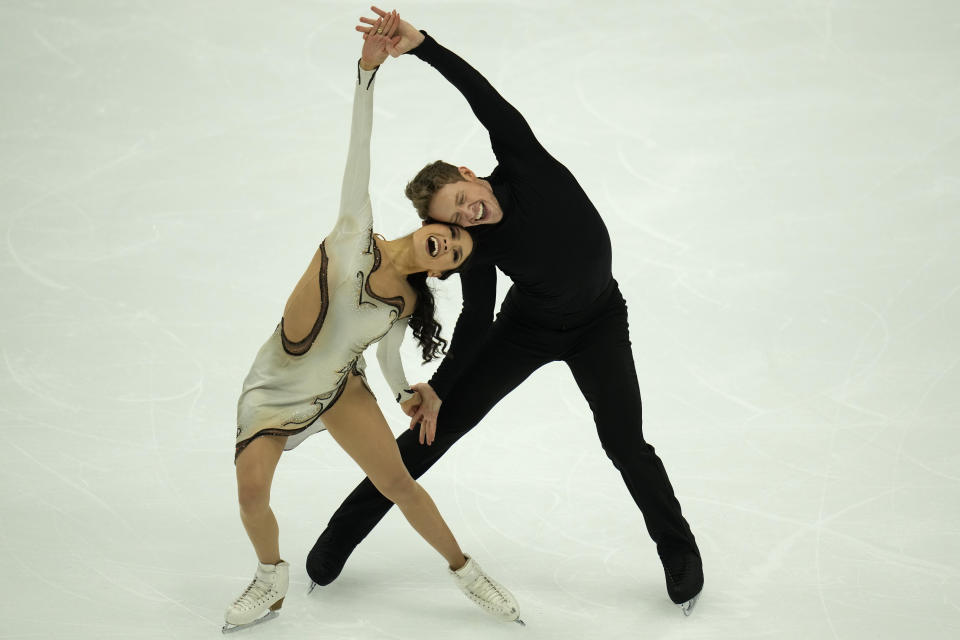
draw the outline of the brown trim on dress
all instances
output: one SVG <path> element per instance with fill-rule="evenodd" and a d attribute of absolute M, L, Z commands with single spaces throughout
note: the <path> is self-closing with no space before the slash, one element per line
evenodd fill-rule
<path fill-rule="evenodd" d="M 403 296 L 399 296 L 388 298 L 383 298 L 377 295 L 372 289 L 370 285 L 370 278 L 375 271 L 380 267 L 381 261 L 381 253 L 377 246 L 371 228 L 370 241 L 374 257 L 374 262 L 369 275 L 366 276 L 364 283 L 364 291 L 372 298 L 396 308 L 398 317 L 402 316 L 405 305 L 405 301 Z M 363 304 L 362 296 L 360 302 L 360 304 Z"/>
<path fill-rule="evenodd" d="M 321 401 L 326 399 L 330 394 L 316 397 L 313 403 L 322 405 L 317 414 L 309 418 L 308 422 L 301 427 L 294 429 L 283 429 L 285 425 L 296 424 L 291 420 L 278 427 L 269 427 L 262 429 L 251 436 L 235 445 L 235 465 L 239 455 L 251 442 L 262 436 L 290 436 L 298 434 L 312 426 L 322 415 L 332 407 L 342 395 L 351 374 L 359 376 L 363 384 L 369 392 L 373 394 L 368 385 L 364 373 L 357 365 L 358 359 L 354 359 L 345 369 L 347 370 L 328 404 L 324 407 Z"/>
<path fill-rule="evenodd" d="M 299 429 L 291 430 L 287 430 L 279 428 L 266 428 L 259 431 L 249 438 L 236 444 L 235 447 L 235 455 L 234 460 L 235 464 L 240 454 L 248 445 L 256 439 L 263 436 L 288 436 L 295 435 L 309 428 L 320 416 L 319 412 L 305 425 Z"/>
<path fill-rule="evenodd" d="M 327 276 L 328 257 L 326 252 L 325 241 L 320 244 L 321 258 L 321 263 L 319 271 L 319 282 L 321 301 L 321 308 L 314 326 L 306 337 L 299 341 L 292 341 L 285 336 L 283 319 L 281 319 L 281 340 L 284 351 L 290 355 L 299 356 L 306 354 L 312 346 L 318 335 L 325 320 L 329 305 L 329 294 Z"/>

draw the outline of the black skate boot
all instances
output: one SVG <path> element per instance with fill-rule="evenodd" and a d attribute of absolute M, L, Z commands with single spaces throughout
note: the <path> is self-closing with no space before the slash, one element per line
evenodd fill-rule
<path fill-rule="evenodd" d="M 344 544 L 334 538 L 328 527 L 319 537 L 307 557 L 306 566 L 307 572 L 312 581 L 310 591 L 316 586 L 326 586 L 333 582 L 340 574 L 347 560 L 357 544 Z"/>
<path fill-rule="evenodd" d="M 695 553 L 689 551 L 681 554 L 662 559 L 665 575 L 667 589 L 670 599 L 681 608 L 685 616 L 690 615 L 702 591 L 704 581 L 701 558 Z"/>

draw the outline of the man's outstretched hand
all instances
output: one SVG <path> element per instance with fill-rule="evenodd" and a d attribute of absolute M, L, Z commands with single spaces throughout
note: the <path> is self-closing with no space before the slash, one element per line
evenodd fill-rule
<path fill-rule="evenodd" d="M 385 46 L 386 50 L 392 57 L 397 57 L 409 51 L 419 45 L 424 39 L 424 35 L 409 23 L 399 18 L 399 14 L 394 11 L 388 13 L 373 5 L 371 9 L 379 18 L 360 17 L 359 20 L 365 24 L 356 26 L 356 30 L 362 33 L 365 40 L 377 35 L 377 29 L 382 28 L 382 24 L 391 16 L 395 16 L 397 21 L 396 35 L 400 38 L 390 37 L 390 43 Z"/>
<path fill-rule="evenodd" d="M 382 17 L 373 22 L 369 33 L 364 35 L 364 42 L 361 55 L 361 65 L 364 69 L 371 70 L 383 63 L 389 55 L 389 48 L 394 47 L 401 42 L 401 37 L 397 33 L 400 21 L 398 14 L 394 11 L 390 13 L 384 13 Z"/>

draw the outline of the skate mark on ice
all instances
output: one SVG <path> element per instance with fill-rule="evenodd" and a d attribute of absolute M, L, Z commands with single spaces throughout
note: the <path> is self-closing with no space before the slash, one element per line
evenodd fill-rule
<path fill-rule="evenodd" d="M 46 49 L 56 57 L 69 65 L 75 70 L 65 78 L 75 78 L 84 72 L 83 66 L 74 59 L 65 54 L 62 49 L 53 44 L 38 31 L 35 30 L 32 32 L 35 39 Z"/>
<path fill-rule="evenodd" d="M 91 491 L 81 486 L 76 482 L 50 467 L 41 462 L 28 452 L 12 441 L 8 441 L 7 445 L 20 452 L 26 458 L 55 478 L 89 498 L 113 515 L 126 529 L 132 532 L 134 529 L 126 519 L 115 509 L 107 502 Z"/>

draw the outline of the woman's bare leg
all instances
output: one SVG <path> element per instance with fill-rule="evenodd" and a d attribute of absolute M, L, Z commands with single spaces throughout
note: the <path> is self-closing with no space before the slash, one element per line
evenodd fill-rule
<path fill-rule="evenodd" d="M 241 519 L 260 562 L 266 564 L 275 564 L 280 562 L 278 524 L 269 504 L 270 490 L 274 473 L 287 438 L 278 436 L 264 436 L 255 439 L 242 451 L 236 462 L 237 485 Z"/>
<path fill-rule="evenodd" d="M 359 377 L 351 376 L 343 394 L 334 406 L 322 415 L 322 419 L 330 434 L 358 464 L 379 491 L 398 506 L 408 521 L 423 538 L 444 557 L 451 569 L 460 569 L 466 562 L 466 558 L 429 495 L 410 475 L 403 463 L 393 435 L 373 396 Z"/>

